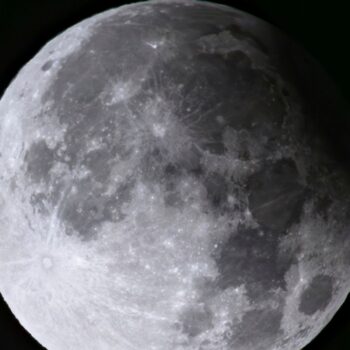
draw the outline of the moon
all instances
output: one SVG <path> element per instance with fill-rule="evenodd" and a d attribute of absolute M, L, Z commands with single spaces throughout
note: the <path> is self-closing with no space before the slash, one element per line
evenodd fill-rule
<path fill-rule="evenodd" d="M 322 68 L 294 42 L 268 23 L 234 8 L 209 2 L 156 0 L 123 6 L 91 17 L 66 30 L 44 46 L 36 56 L 21 69 L 0 100 L 0 225 L 0 292 L 19 322 L 48 350 L 272 350 L 301 350 L 322 330 L 343 303 L 350 289 L 350 202 L 349 174 L 337 160 L 325 131 L 334 118 L 341 117 L 345 104 Z"/>

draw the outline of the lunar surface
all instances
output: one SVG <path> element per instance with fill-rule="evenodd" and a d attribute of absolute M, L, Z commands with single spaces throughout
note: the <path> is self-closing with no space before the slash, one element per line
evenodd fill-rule
<path fill-rule="evenodd" d="M 0 238 L 0 291 L 20 323 L 48 350 L 299 350 L 312 340 L 330 320 L 346 298 L 350 287 L 349 176 L 334 158 L 323 130 L 326 123 L 342 113 L 341 102 L 332 84 L 316 63 L 293 42 L 270 25 L 246 13 L 221 5 L 190 0 L 142 2 L 110 10 L 75 25 L 48 43 L 18 74 L 0 100 Z"/>

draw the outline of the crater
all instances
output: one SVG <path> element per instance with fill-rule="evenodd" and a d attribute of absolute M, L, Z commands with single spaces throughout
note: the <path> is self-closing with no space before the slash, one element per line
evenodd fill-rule
<path fill-rule="evenodd" d="M 52 60 L 48 60 L 41 68 L 41 70 L 45 72 L 49 70 L 52 66 L 53 65 L 53 61 Z"/>

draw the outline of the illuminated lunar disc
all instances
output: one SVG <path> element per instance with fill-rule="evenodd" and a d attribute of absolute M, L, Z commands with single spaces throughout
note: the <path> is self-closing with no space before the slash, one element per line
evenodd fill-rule
<path fill-rule="evenodd" d="M 328 79 L 312 59 L 276 29 L 261 20 L 237 10 L 212 3 L 191 1 L 153 1 L 120 7 L 87 19 L 64 32 L 48 43 L 18 74 L 0 101 L 0 226 L 0 291 L 20 323 L 48 350 L 299 350 L 315 337 L 337 311 L 349 291 L 349 186 L 346 175 L 334 159 L 321 126 L 339 115 L 341 102 Z"/>

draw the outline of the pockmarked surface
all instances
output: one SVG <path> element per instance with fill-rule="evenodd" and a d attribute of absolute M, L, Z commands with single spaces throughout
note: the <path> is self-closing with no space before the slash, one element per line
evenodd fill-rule
<path fill-rule="evenodd" d="M 321 331 L 343 302 L 349 290 L 349 185 L 347 175 L 332 158 L 317 121 L 336 117 L 341 103 L 328 79 L 312 59 L 276 29 L 259 19 L 229 7 L 196 1 L 151 1 L 120 7 L 90 18 L 74 26 L 51 41 L 20 71 L 0 101 L 0 291 L 19 321 L 42 345 L 51 350 L 293 350 L 303 347 Z"/>

